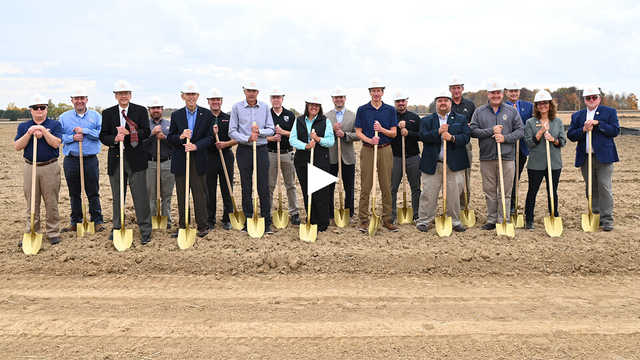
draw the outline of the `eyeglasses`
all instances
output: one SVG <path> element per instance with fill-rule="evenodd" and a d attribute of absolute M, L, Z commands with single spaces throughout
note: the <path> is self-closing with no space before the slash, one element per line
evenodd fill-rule
<path fill-rule="evenodd" d="M 598 95 L 592 95 L 590 96 L 585 96 L 585 100 L 590 101 L 594 101 L 598 99 Z"/>
<path fill-rule="evenodd" d="M 32 106 L 31 109 L 38 111 L 43 111 L 47 109 L 47 106 L 45 105 L 39 105 L 35 106 Z"/>

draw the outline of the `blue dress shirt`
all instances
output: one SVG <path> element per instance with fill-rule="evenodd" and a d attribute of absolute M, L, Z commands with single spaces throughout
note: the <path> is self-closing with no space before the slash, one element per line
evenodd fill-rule
<path fill-rule="evenodd" d="M 329 119 L 325 119 L 326 123 L 325 133 L 318 144 L 326 148 L 333 147 L 335 140 L 334 135 L 331 123 Z M 299 140 L 297 133 L 297 127 L 295 123 L 291 131 L 290 137 L 289 141 L 291 145 L 297 149 L 301 150 L 305 150 L 307 144 Z M 310 120 L 305 115 L 305 123 L 310 140 L 310 135 L 313 122 L 316 120 L 317 116 Z"/>
<path fill-rule="evenodd" d="M 189 110 L 186 106 L 185 108 L 186 112 L 186 116 L 189 130 L 190 130 L 193 132 L 195 126 L 197 111 L 197 106 L 193 112 L 189 111 Z"/>
<path fill-rule="evenodd" d="M 82 142 L 83 146 L 83 156 L 97 155 L 101 149 L 101 143 L 99 137 L 102 124 L 102 118 L 100 114 L 93 110 L 87 110 L 83 115 L 79 115 L 74 109 L 65 112 L 60 115 L 60 121 L 62 128 L 63 155 L 66 156 L 70 155 L 75 156 L 79 156 L 79 149 L 78 142 L 73 140 L 74 132 L 75 127 L 81 127 L 84 137 Z"/>

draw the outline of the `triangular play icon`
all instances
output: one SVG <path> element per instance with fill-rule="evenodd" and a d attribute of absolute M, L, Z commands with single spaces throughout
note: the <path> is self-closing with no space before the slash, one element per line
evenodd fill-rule
<path fill-rule="evenodd" d="M 313 193 L 337 181 L 337 177 L 332 175 L 329 173 L 310 164 L 309 163 L 307 176 L 308 182 L 308 193 L 312 194 Z"/>

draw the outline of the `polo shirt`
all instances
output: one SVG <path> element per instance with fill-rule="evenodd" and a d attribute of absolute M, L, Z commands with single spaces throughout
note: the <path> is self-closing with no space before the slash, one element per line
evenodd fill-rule
<path fill-rule="evenodd" d="M 371 138 L 375 136 L 374 126 L 374 122 L 378 121 L 383 128 L 388 129 L 395 127 L 397 127 L 398 121 L 396 109 L 392 106 L 388 105 L 383 102 L 379 109 L 377 109 L 371 105 L 371 101 L 359 107 L 356 113 L 355 126 L 353 127 L 362 129 L 363 134 Z M 379 145 L 382 145 L 391 143 L 392 139 L 381 133 L 379 133 Z"/>
<path fill-rule="evenodd" d="M 46 141 L 44 136 L 38 139 L 37 156 L 36 162 L 44 162 L 59 157 L 59 149 L 51 147 Z M 59 121 L 54 120 L 47 118 L 41 125 L 49 130 L 51 134 L 58 138 L 62 138 L 62 127 Z M 25 135 L 31 126 L 38 125 L 32 119 L 21 123 L 18 127 L 16 136 L 13 141 L 15 141 Z M 23 157 L 33 163 L 33 136 L 23 151 Z"/>

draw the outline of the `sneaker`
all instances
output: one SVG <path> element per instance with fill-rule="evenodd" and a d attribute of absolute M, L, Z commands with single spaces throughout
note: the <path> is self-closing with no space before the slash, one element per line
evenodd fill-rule
<path fill-rule="evenodd" d="M 227 222 L 223 222 L 222 225 L 223 229 L 226 230 L 231 230 L 232 228 L 232 226 L 230 222 L 228 220 Z"/>
<path fill-rule="evenodd" d="M 529 230 L 533 230 L 534 228 L 534 226 L 533 221 L 526 221 L 525 224 L 525 229 Z"/>
<path fill-rule="evenodd" d="M 141 244 L 144 245 L 148 244 L 151 240 L 151 236 L 150 234 L 147 236 L 143 236 L 141 240 Z"/>
<path fill-rule="evenodd" d="M 397 226 L 392 223 L 384 223 L 383 226 L 384 227 L 388 230 L 394 232 L 396 232 L 400 229 Z"/>
<path fill-rule="evenodd" d="M 613 225 L 609 224 L 605 224 L 607 225 L 603 225 L 603 229 L 604 231 L 609 232 L 613 230 L 614 229 Z"/>
<path fill-rule="evenodd" d="M 208 222 L 208 228 L 209 230 L 213 230 L 215 227 L 215 222 Z"/>
<path fill-rule="evenodd" d="M 103 224 L 95 224 L 95 231 L 96 233 L 104 231 L 105 228 Z"/>
<path fill-rule="evenodd" d="M 265 234 L 270 235 L 274 234 L 274 230 L 273 232 L 271 225 L 265 225 Z"/>
<path fill-rule="evenodd" d="M 429 230 L 429 226 L 426 224 L 422 223 L 415 226 L 419 231 L 423 232 L 427 232 Z"/>
<path fill-rule="evenodd" d="M 368 227 L 369 223 L 366 221 L 362 221 L 362 223 L 361 221 L 358 228 L 360 232 L 368 233 Z"/>
<path fill-rule="evenodd" d="M 301 221 L 300 220 L 299 214 L 293 214 L 291 217 L 291 224 L 294 225 L 300 225 Z"/>
<path fill-rule="evenodd" d="M 59 243 L 60 242 L 60 238 L 58 237 L 51 237 L 53 238 L 49 238 L 49 241 L 51 245 L 54 245 Z"/>
<path fill-rule="evenodd" d="M 459 224 L 452 227 L 452 230 L 456 232 L 462 232 L 466 231 L 466 227 L 461 224 Z"/>
<path fill-rule="evenodd" d="M 496 227 L 497 226 L 493 223 L 485 223 L 481 228 L 481 229 L 486 230 L 494 230 Z"/>

